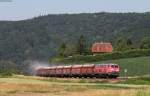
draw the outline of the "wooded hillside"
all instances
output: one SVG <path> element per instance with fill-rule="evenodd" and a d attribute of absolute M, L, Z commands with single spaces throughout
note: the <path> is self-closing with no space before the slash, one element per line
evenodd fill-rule
<path fill-rule="evenodd" d="M 27 60 L 48 60 L 49 57 L 56 55 L 58 49 L 62 42 L 73 44 L 77 44 L 77 38 L 78 40 L 81 35 L 84 35 L 87 40 L 88 45 L 92 44 L 94 42 L 104 41 L 108 41 L 114 43 L 114 42 L 118 37 L 122 37 L 129 38 L 134 42 L 134 47 L 138 47 L 140 43 L 139 43 L 142 38 L 145 37 L 150 37 L 150 13 L 89 13 L 91 14 L 85 13 L 87 14 L 74 14 L 52 15 L 42 16 L 27 20 L 17 21 L 1 21 L 0 24 L 0 60 L 7 60 L 15 62 L 21 62 Z"/>

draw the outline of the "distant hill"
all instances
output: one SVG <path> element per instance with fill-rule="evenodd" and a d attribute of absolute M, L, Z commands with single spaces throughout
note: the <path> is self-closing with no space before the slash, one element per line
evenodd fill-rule
<path fill-rule="evenodd" d="M 119 37 L 124 37 L 129 38 L 134 42 L 136 47 L 139 45 L 139 41 L 144 37 L 150 37 L 150 13 L 106 13 L 102 12 L 104 13 L 96 13 L 70 14 L 50 15 L 38 17 L 31 19 L 19 21 L 0 21 L 0 60 L 11 60 L 15 62 L 21 62 L 25 60 L 31 59 L 36 60 L 48 60 L 49 57 L 56 55 L 58 47 L 59 47 L 62 42 L 71 43 L 75 44 L 76 43 L 79 36 L 83 34 L 86 38 L 89 45 L 94 42 L 103 41 L 108 41 L 114 43 L 115 39 Z"/>

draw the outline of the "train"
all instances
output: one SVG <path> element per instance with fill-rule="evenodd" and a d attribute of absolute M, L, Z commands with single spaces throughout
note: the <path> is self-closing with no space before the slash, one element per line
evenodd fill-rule
<path fill-rule="evenodd" d="M 117 64 L 87 64 L 83 65 L 76 65 L 60 66 L 45 67 L 37 68 L 36 70 L 36 74 L 37 76 L 48 77 L 62 77 L 67 78 L 67 77 L 71 78 L 72 77 L 87 78 L 87 77 L 91 78 L 95 77 L 96 78 L 115 78 L 119 77 L 120 69 L 119 65 Z"/>

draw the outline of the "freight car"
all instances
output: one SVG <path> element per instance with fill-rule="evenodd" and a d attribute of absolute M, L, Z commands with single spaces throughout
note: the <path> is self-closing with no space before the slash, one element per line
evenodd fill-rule
<path fill-rule="evenodd" d="M 86 77 L 84 78 L 88 77 L 93 78 L 91 77 L 102 78 L 117 78 L 119 75 L 120 70 L 119 65 L 115 64 L 87 64 L 85 65 L 77 65 L 61 66 L 45 67 L 39 68 L 36 70 L 36 74 L 37 76 L 50 77 L 77 77 L 81 78 L 82 77 Z"/>

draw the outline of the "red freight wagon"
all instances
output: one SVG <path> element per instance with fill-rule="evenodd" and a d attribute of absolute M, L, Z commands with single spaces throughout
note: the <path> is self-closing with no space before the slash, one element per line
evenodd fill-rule
<path fill-rule="evenodd" d="M 70 75 L 72 66 L 64 66 L 63 69 L 63 75 L 67 77 Z"/>
<path fill-rule="evenodd" d="M 46 73 L 50 75 L 48 76 L 54 76 L 55 75 L 56 67 L 50 67 L 48 73 Z"/>
<path fill-rule="evenodd" d="M 40 68 L 42 69 L 38 70 L 39 72 L 37 73 L 41 73 L 39 75 L 43 76 L 47 76 L 45 77 L 50 76 L 51 76 L 52 71 L 51 73 L 51 67 L 47 67 L 45 68 Z"/>
<path fill-rule="evenodd" d="M 71 75 L 74 76 L 78 76 L 82 73 L 81 72 L 82 65 L 72 65 L 71 71 Z"/>
<path fill-rule="evenodd" d="M 83 65 L 81 70 L 81 74 L 85 76 L 84 77 L 92 75 L 94 71 L 93 72 L 94 66 L 94 64 L 89 64 L 91 65 Z"/>
<path fill-rule="evenodd" d="M 54 73 L 58 76 L 62 76 L 63 70 L 63 66 L 57 66 L 56 69 L 56 73 Z"/>
<path fill-rule="evenodd" d="M 36 72 L 37 75 L 40 76 L 46 76 L 47 72 L 46 74 L 47 70 L 47 68 L 39 68 Z"/>

